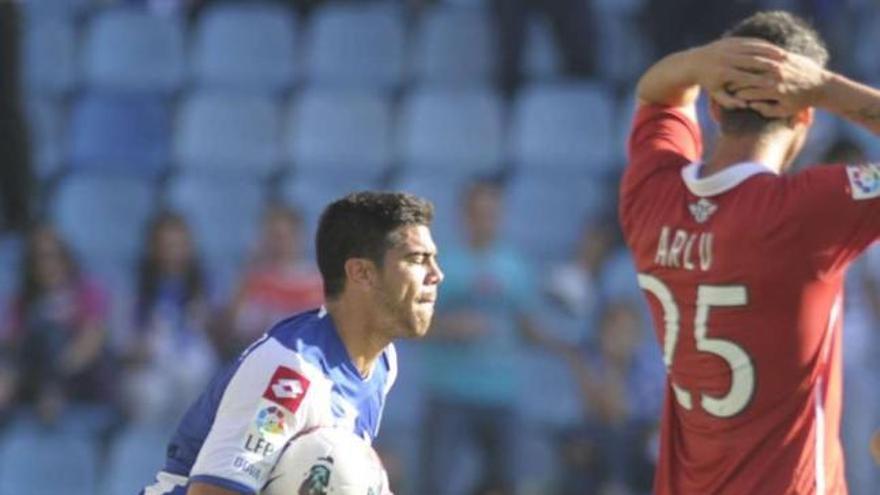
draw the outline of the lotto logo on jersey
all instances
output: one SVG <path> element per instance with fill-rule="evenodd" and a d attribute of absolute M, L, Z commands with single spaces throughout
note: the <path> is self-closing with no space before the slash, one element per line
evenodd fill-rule
<path fill-rule="evenodd" d="M 304 376 L 290 368 L 284 367 L 278 367 L 273 375 L 271 380 L 263 395 L 264 398 L 282 406 L 292 412 L 296 412 L 300 404 L 307 392 L 310 382 Z"/>
<path fill-rule="evenodd" d="M 846 167 L 847 174 L 850 184 L 852 197 L 857 200 L 880 197 L 880 164 L 866 164 L 864 165 L 851 165 Z"/>

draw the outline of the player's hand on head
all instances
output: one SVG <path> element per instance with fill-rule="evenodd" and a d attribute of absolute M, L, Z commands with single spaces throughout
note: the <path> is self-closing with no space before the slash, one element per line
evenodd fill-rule
<path fill-rule="evenodd" d="M 750 102 L 740 95 L 740 91 L 749 88 L 761 89 L 776 87 L 780 83 L 779 62 L 785 58 L 787 52 L 771 44 L 758 39 L 730 37 L 722 39 L 697 48 L 694 67 L 697 82 L 718 104 L 725 108 L 747 108 Z"/>
<path fill-rule="evenodd" d="M 739 99 L 748 101 L 748 106 L 769 118 L 781 118 L 793 115 L 802 109 L 816 105 L 821 95 L 822 89 L 830 77 L 830 73 L 810 58 L 797 54 L 786 52 L 785 57 L 781 60 L 774 62 L 775 66 L 773 70 L 778 80 L 774 85 L 759 87 L 749 87 L 738 90 L 736 94 Z"/>

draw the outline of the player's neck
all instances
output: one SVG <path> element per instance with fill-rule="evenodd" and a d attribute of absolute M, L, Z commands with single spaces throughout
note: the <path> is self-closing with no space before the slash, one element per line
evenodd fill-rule
<path fill-rule="evenodd" d="M 384 333 L 376 331 L 377 325 L 370 316 L 371 312 L 361 310 L 360 305 L 353 301 L 326 302 L 326 308 L 347 351 L 349 358 L 362 377 L 368 377 L 377 358 L 390 342 L 388 338 Z"/>
<path fill-rule="evenodd" d="M 784 141 L 765 136 L 733 136 L 721 135 L 717 141 L 714 149 L 701 168 L 701 177 L 707 177 L 736 164 L 747 162 L 757 162 L 767 167 L 776 173 L 780 173 L 786 160 L 787 147 Z"/>

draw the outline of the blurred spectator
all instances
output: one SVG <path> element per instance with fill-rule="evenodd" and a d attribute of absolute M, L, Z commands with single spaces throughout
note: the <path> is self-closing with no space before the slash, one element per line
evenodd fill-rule
<path fill-rule="evenodd" d="M 11 339 L 18 361 L 21 377 L 21 394 L 25 402 L 34 403 L 41 418 L 50 421 L 57 419 L 67 403 L 94 405 L 101 408 L 110 406 L 115 400 L 115 370 L 105 343 L 107 334 L 106 321 L 108 311 L 106 296 L 100 288 L 81 272 L 71 252 L 53 228 L 47 225 L 38 225 L 28 235 L 19 293 L 14 307 Z"/>
<path fill-rule="evenodd" d="M 538 11 L 547 16 L 551 24 L 564 61 L 567 75 L 577 77 L 590 76 L 593 72 L 595 63 L 593 49 L 595 40 L 592 10 L 589 0 L 493 0 L 498 35 L 500 87 L 506 95 L 511 96 L 521 82 L 524 50 L 526 45 L 529 19 Z"/>
<path fill-rule="evenodd" d="M 241 282 L 230 308 L 226 329 L 220 339 L 224 357 L 229 358 L 235 355 L 257 338 L 273 324 L 296 313 L 320 306 L 323 302 L 323 287 L 320 275 L 314 263 L 305 258 L 303 228 L 303 220 L 298 212 L 288 207 L 277 204 L 268 209 L 263 220 L 261 238 L 254 257 Z"/>
<path fill-rule="evenodd" d="M 511 465 L 517 431 L 516 397 L 519 392 L 517 376 L 519 365 L 517 354 L 524 337 L 533 342 L 541 341 L 528 315 L 535 293 L 527 264 L 512 246 L 504 245 L 497 237 L 502 210 L 500 184 L 479 179 L 467 188 L 463 197 L 463 207 L 466 244 L 441 250 L 440 257 L 446 276 L 430 341 L 423 346 L 428 403 L 422 462 L 425 486 L 419 493 L 449 494 L 457 471 L 455 464 L 464 449 L 472 445 L 479 450 L 482 461 L 479 493 L 511 493 L 515 482 Z"/>
<path fill-rule="evenodd" d="M 206 286 L 200 263 L 194 250 L 190 231 L 183 217 L 173 212 L 161 212 L 153 219 L 148 231 L 146 247 L 140 261 L 134 337 L 126 353 L 125 404 L 127 413 L 135 420 L 164 424 L 173 424 L 189 403 L 202 389 L 214 372 L 219 362 L 206 332 L 209 311 Z"/>
<path fill-rule="evenodd" d="M 597 321 L 597 315 L 603 302 L 598 281 L 603 265 L 615 243 L 615 228 L 611 222 L 601 220 L 584 226 L 572 257 L 569 261 L 551 269 L 544 288 L 547 297 L 567 314 L 576 319 L 585 327 L 592 329 Z"/>
<path fill-rule="evenodd" d="M 23 119 L 21 105 L 19 62 L 20 15 L 18 2 L 6 1 L 0 3 L 0 154 L 3 158 L 3 164 L 0 168 L 0 232 L 5 228 L 18 231 L 24 231 L 29 219 L 32 181 L 28 141 L 25 123 Z"/>
<path fill-rule="evenodd" d="M 660 411 L 665 375 L 659 356 L 652 354 L 660 353 L 647 337 L 639 306 L 626 302 L 617 302 L 605 308 L 600 326 L 597 345 L 588 351 L 585 358 L 580 352 L 567 352 L 566 356 L 580 384 L 584 409 L 588 412 L 583 426 L 560 435 L 561 454 L 564 461 L 562 484 L 564 494 L 599 493 L 642 494 L 650 491 L 654 469 L 651 443 L 655 435 L 657 418 Z"/>

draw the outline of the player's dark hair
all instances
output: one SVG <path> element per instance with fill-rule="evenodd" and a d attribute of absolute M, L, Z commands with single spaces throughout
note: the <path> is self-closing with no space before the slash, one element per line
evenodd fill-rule
<path fill-rule="evenodd" d="M 724 33 L 723 37 L 744 37 L 759 38 L 786 50 L 809 58 L 822 66 L 827 64 L 829 56 L 825 43 L 816 30 L 811 27 L 807 21 L 793 14 L 782 11 L 767 11 L 757 13 L 743 20 Z M 751 109 L 721 109 L 720 125 L 722 133 L 736 135 L 759 134 L 773 130 L 786 123 L 787 118 L 768 118 Z"/>
<path fill-rule="evenodd" d="M 395 245 L 396 240 L 393 235 L 399 227 L 414 225 L 429 226 L 433 219 L 434 207 L 429 201 L 406 193 L 365 191 L 350 194 L 330 204 L 323 212 L 320 219 L 316 239 L 317 263 L 323 279 L 325 299 L 330 300 L 341 294 L 346 283 L 345 262 L 351 258 L 363 258 L 371 260 L 381 267 L 386 251 Z"/>

